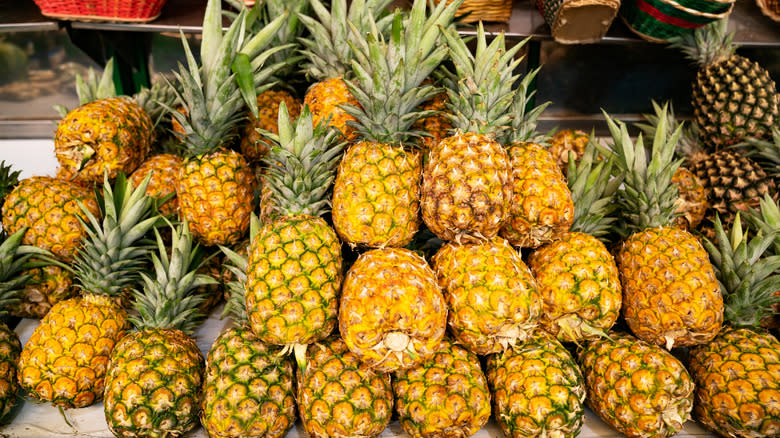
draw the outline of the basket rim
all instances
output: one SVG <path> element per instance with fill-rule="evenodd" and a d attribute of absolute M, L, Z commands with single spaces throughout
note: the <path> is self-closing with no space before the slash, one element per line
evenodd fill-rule
<path fill-rule="evenodd" d="M 662 44 L 668 42 L 667 40 L 651 36 L 643 33 L 634 28 L 629 22 L 623 14 L 619 14 L 621 19 L 628 28 L 631 31 L 639 36 L 643 39 L 650 42 L 655 43 Z"/>
<path fill-rule="evenodd" d="M 774 21 L 780 22 L 780 11 L 775 11 L 769 8 L 769 7 L 765 0 L 756 0 L 756 2 L 763 14 L 768 17 Z"/>
<path fill-rule="evenodd" d="M 683 6 L 678 3 L 674 0 L 657 0 L 680 10 L 692 15 L 697 16 L 708 18 L 719 19 L 729 15 L 732 11 L 736 2 L 730 2 L 729 9 L 721 13 L 716 14 L 700 11 Z M 726 4 L 728 2 L 718 2 Z"/>
<path fill-rule="evenodd" d="M 115 22 L 138 23 L 145 23 L 156 20 L 162 14 L 159 12 L 153 16 L 138 18 L 129 18 L 98 15 L 84 15 L 66 14 L 48 13 L 41 10 L 42 15 L 60 20 L 67 21 L 101 22 Z"/>

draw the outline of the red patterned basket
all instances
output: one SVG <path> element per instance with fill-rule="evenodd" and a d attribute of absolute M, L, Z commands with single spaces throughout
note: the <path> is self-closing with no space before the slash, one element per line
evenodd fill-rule
<path fill-rule="evenodd" d="M 140 22 L 148 22 L 157 18 L 166 0 L 34 0 L 44 16 L 63 20 L 84 21 Z"/>

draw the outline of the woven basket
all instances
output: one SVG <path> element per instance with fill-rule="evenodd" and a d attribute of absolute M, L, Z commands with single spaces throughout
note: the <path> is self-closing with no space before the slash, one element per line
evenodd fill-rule
<path fill-rule="evenodd" d="M 149 22 L 159 17 L 161 9 L 166 0 L 34 0 L 40 9 L 42 14 L 48 17 L 64 20 L 81 21 L 141 22 Z"/>
<path fill-rule="evenodd" d="M 457 16 L 468 14 L 462 21 L 466 23 L 471 23 L 479 21 L 508 22 L 512 12 L 512 0 L 464 0 L 457 12 Z M 453 0 L 447 0 L 449 4 Z"/>
<path fill-rule="evenodd" d="M 537 0 L 536 5 L 540 12 L 551 29 L 551 34 L 557 42 L 565 44 L 581 44 L 598 42 L 606 34 L 620 7 L 620 0 Z"/>
<path fill-rule="evenodd" d="M 682 0 L 678 3 L 674 0 L 625 0 L 620 11 L 621 17 L 628 27 L 635 33 L 644 39 L 654 42 L 667 42 L 670 38 L 678 36 L 726 16 L 730 13 L 734 3 L 702 0 Z M 694 9 L 694 7 L 706 7 L 709 11 L 705 12 Z"/>
<path fill-rule="evenodd" d="M 775 21 L 780 21 L 780 0 L 755 0 L 761 10 L 763 14 Z"/>

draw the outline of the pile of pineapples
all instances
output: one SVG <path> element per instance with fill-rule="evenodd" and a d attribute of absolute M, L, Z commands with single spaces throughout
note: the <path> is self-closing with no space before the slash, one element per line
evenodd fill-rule
<path fill-rule="evenodd" d="M 389 0 L 268 1 L 223 12 L 219 0 L 208 0 L 199 58 L 181 34 L 187 60 L 170 77 L 133 96 L 115 96 L 110 71 L 78 80 L 79 108 L 63 111 L 55 136 L 58 175 L 24 179 L 0 165 L 4 241 L 0 246 L 0 312 L 43 320 L 23 347 L 8 328 L 0 324 L 0 415 L 9 414 L 21 388 L 31 399 L 77 409 L 102 400 L 108 427 L 117 436 L 179 437 L 201 424 L 211 437 L 282 437 L 298 419 L 311 437 L 378 437 L 394 417 L 411 437 L 470 437 L 492 416 L 508 437 L 575 437 L 583 427 L 585 403 L 610 426 L 630 437 L 664 437 L 676 434 L 691 417 L 722 437 L 780 437 L 780 344 L 773 334 L 780 297 L 780 212 L 775 185 L 780 169 L 777 91 L 765 70 L 736 54 L 721 22 L 698 30 L 691 40 L 677 42 L 704 65 L 694 85 L 695 130 L 678 122 L 668 105 L 657 105 L 635 140 L 625 124 L 604 113 L 611 133 L 604 145 L 582 132 L 562 131 L 551 137 L 536 132 L 536 121 L 547 105 L 533 106 L 531 85 L 538 70 L 518 75 L 524 41 L 508 48 L 502 33 L 489 40 L 480 24 L 473 39 L 459 34 L 453 19 L 460 2 L 415 1 L 409 10 L 388 11 Z M 218 337 L 204 359 L 191 334 L 224 296 L 233 324 Z M 301 102 L 294 96 L 300 65 L 311 82 Z"/>

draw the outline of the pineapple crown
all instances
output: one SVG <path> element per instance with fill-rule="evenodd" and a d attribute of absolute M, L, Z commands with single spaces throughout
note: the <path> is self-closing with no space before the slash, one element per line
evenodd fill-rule
<path fill-rule="evenodd" d="M 738 146 L 747 146 L 749 149 L 748 155 L 757 157 L 763 168 L 766 169 L 768 174 L 776 179 L 780 179 L 780 127 L 776 126 L 772 128 L 772 141 L 752 138 L 748 139 L 747 142 L 739 144 Z"/>
<path fill-rule="evenodd" d="M 133 97 L 135 101 L 150 117 L 153 122 L 156 128 L 167 113 L 166 107 L 171 107 L 175 105 L 176 99 L 176 93 L 169 82 L 158 80 L 153 82 L 150 88 L 144 87 L 137 93 Z"/>
<path fill-rule="evenodd" d="M 154 200 L 145 194 L 151 175 L 148 175 L 138 187 L 134 188 L 121 172 L 111 186 L 107 172 L 104 176 L 103 196 L 98 198 L 103 220 L 98 220 L 84 205 L 79 205 L 87 217 L 86 223 L 82 220 L 86 233 L 79 251 L 76 255 L 74 265 L 75 275 L 84 293 L 112 296 L 118 296 L 128 289 L 132 289 L 139 279 L 139 274 L 145 266 L 145 259 L 150 247 L 143 239 L 147 232 L 154 226 L 158 219 L 154 212 Z"/>
<path fill-rule="evenodd" d="M 724 299 L 724 319 L 735 327 L 757 328 L 760 324 L 762 319 L 773 314 L 772 305 L 780 302 L 780 297 L 774 294 L 780 290 L 780 255 L 766 256 L 766 252 L 776 238 L 777 229 L 770 233 L 759 232 L 755 237 L 749 240 L 747 230 L 743 230 L 740 217 L 738 213 L 728 234 L 724 230 L 719 217 L 715 221 L 715 234 L 718 245 L 705 238 L 702 239 L 704 246 L 708 252 L 717 276 Z"/>
<path fill-rule="evenodd" d="M 194 156 L 212 151 L 236 135 L 234 128 L 244 117 L 243 109 L 246 104 L 256 118 L 258 113 L 256 96 L 274 85 L 267 80 L 284 64 L 265 65 L 266 60 L 275 53 L 288 47 L 279 46 L 264 50 L 273 40 L 274 36 L 286 19 L 286 14 L 279 16 L 255 34 L 247 33 L 247 10 L 243 9 L 223 34 L 221 11 L 221 0 L 208 0 L 204 16 L 200 67 L 196 62 L 183 31 L 180 31 L 187 62 L 186 68 L 181 64 L 174 74 L 181 87 L 175 90 L 178 100 L 186 110 L 183 114 L 166 105 L 168 110 L 184 130 L 183 143 L 188 152 Z"/>
<path fill-rule="evenodd" d="M 271 46 L 285 46 L 285 49 L 278 51 L 271 56 L 271 63 L 283 63 L 282 67 L 277 71 L 276 75 L 284 77 L 289 76 L 296 67 L 297 63 L 301 58 L 295 54 L 301 49 L 298 40 L 302 34 L 304 29 L 298 16 L 308 12 L 309 0 L 267 0 L 265 1 L 256 1 L 248 13 L 247 20 L 250 32 L 255 33 L 271 22 L 274 18 L 286 14 L 287 20 L 274 36 Z M 238 11 L 246 8 L 245 2 L 238 0 L 225 0 Z M 225 15 L 235 20 L 238 14 L 226 10 Z"/>
<path fill-rule="evenodd" d="M 0 208 L 5 202 L 5 198 L 19 183 L 20 170 L 13 170 L 13 165 L 6 165 L 4 160 L 0 162 Z"/>
<path fill-rule="evenodd" d="M 760 201 L 759 210 L 748 207 L 747 219 L 758 230 L 766 234 L 775 234 L 775 238 L 770 252 L 775 255 L 780 255 L 780 228 L 780 204 L 767 193 Z"/>
<path fill-rule="evenodd" d="M 9 307 L 19 302 L 19 297 L 25 285 L 29 281 L 31 274 L 20 275 L 23 271 L 46 263 L 37 264 L 30 260 L 34 256 L 52 256 L 48 251 L 32 246 L 21 244 L 27 229 L 26 227 L 3 239 L 0 245 L 0 317 L 5 316 Z"/>
<path fill-rule="evenodd" d="M 722 19 L 697 28 L 692 32 L 686 32 L 679 36 L 675 37 L 669 39 L 670 47 L 679 49 L 698 66 L 706 66 L 728 58 L 734 54 L 737 46 L 733 44 L 734 32 L 727 33 L 728 22 L 728 18 Z"/>
<path fill-rule="evenodd" d="M 138 315 L 129 316 L 130 321 L 138 328 L 166 328 L 179 330 L 189 335 L 193 333 L 202 319 L 198 306 L 205 298 L 202 294 L 192 293 L 200 286 L 217 283 L 214 279 L 204 274 L 199 274 L 195 271 L 202 265 L 203 261 L 197 244 L 193 245 L 193 239 L 186 222 L 172 227 L 170 253 L 157 229 L 154 230 L 157 244 L 157 252 L 150 255 L 154 269 L 154 277 L 141 271 L 140 276 L 143 282 L 143 291 L 134 291 L 135 305 Z"/>
<path fill-rule="evenodd" d="M 670 225 L 674 221 L 678 188 L 671 181 L 673 175 L 683 160 L 674 160 L 674 152 L 680 136 L 682 127 L 678 126 L 671 135 L 667 134 L 667 110 L 665 106 L 660 115 L 648 162 L 642 134 L 637 137 L 636 142 L 632 141 L 624 122 L 614 120 L 604 111 L 605 118 L 614 144 L 607 148 L 600 147 L 602 153 L 610 160 L 614 162 L 614 169 L 619 173 L 625 174 L 623 184 L 617 193 L 617 199 L 622 212 L 624 223 L 619 231 L 627 235 L 645 229 Z"/>
<path fill-rule="evenodd" d="M 573 153 L 569 152 L 568 169 L 568 183 L 575 205 L 574 220 L 570 230 L 586 233 L 601 239 L 612 231 L 612 224 L 617 218 L 612 215 L 617 207 L 614 199 L 618 189 L 623 182 L 623 175 L 612 176 L 613 161 L 602 159 L 597 148 L 594 133 L 591 133 L 582 158 L 578 161 Z"/>
<path fill-rule="evenodd" d="M 240 254 L 227 247 L 220 246 L 221 251 L 224 253 L 227 259 L 226 264 L 227 269 L 236 277 L 226 285 L 229 291 L 229 296 L 223 310 L 222 317 L 230 315 L 234 321 L 239 325 L 243 325 L 247 323 L 248 319 L 246 305 L 245 295 L 247 276 L 248 257 Z M 260 222 L 257 216 L 253 213 L 250 220 L 250 224 L 249 243 L 253 240 L 258 233 L 260 228 Z M 249 251 L 249 244 L 247 244 L 247 254 Z"/>
<path fill-rule="evenodd" d="M 382 15 L 391 0 L 353 0 L 348 8 L 346 0 L 331 0 L 330 10 L 319 0 L 310 0 L 311 6 L 318 19 L 298 13 L 298 18 L 310 33 L 310 37 L 299 39 L 304 49 L 300 51 L 309 61 L 302 66 L 308 77 L 318 80 L 327 78 L 348 77 L 351 73 L 350 61 L 354 58 L 352 44 L 356 44 L 355 35 L 363 35 L 372 31 L 370 27 L 373 22 L 377 32 L 385 36 L 392 19 L 392 15 Z M 355 33 L 351 31 L 348 23 L 352 23 L 358 29 Z"/>
<path fill-rule="evenodd" d="M 480 21 L 477 28 L 477 40 L 476 53 L 472 55 L 466 44 L 466 40 L 458 34 L 454 27 L 443 31 L 450 53 L 450 57 L 455 68 L 455 73 L 450 73 L 445 83 L 450 102 L 448 106 L 452 114 L 451 118 L 454 127 L 459 130 L 481 134 L 491 134 L 500 139 L 511 128 L 512 116 L 509 111 L 513 104 L 516 91 L 512 88 L 519 76 L 513 73 L 523 58 L 514 56 L 524 45 L 528 38 L 508 50 L 505 47 L 505 40 L 503 32 L 496 36 L 491 43 L 487 45 L 484 27 Z"/>
<path fill-rule="evenodd" d="M 114 58 L 110 58 L 107 62 L 102 73 L 98 76 L 92 67 L 89 68 L 86 80 L 80 73 L 75 75 L 76 92 L 79 99 L 79 105 L 83 105 L 90 102 L 100 99 L 105 98 L 117 97 L 116 86 L 114 82 Z M 59 113 L 61 117 L 65 117 L 70 110 L 62 105 L 54 105 L 54 109 Z"/>
<path fill-rule="evenodd" d="M 344 105 L 345 111 L 357 120 L 356 129 L 366 140 L 384 143 L 404 143 L 409 137 L 419 135 L 410 128 L 420 118 L 435 114 L 435 111 L 418 111 L 418 106 L 436 95 L 438 90 L 435 86 L 422 84 L 447 56 L 447 47 L 437 43 L 442 32 L 451 26 L 454 15 L 462 0 L 432 4 L 428 14 L 425 0 L 415 0 L 407 15 L 397 10 L 392 17 L 391 31 L 387 41 L 369 15 L 371 31 L 363 36 L 355 26 L 351 26 L 354 42 L 349 42 L 356 58 L 350 61 L 356 80 L 347 82 L 350 91 L 360 106 Z"/>
<path fill-rule="evenodd" d="M 321 121 L 317 126 L 313 126 L 313 118 L 308 106 L 304 106 L 301 114 L 295 122 L 291 122 L 285 103 L 281 102 L 279 107 L 278 126 L 279 134 L 265 133 L 274 143 L 264 161 L 268 166 L 266 184 L 273 194 L 273 207 L 280 215 L 295 215 L 302 214 L 319 216 L 329 209 L 328 192 L 345 143 L 335 141 L 340 138 L 338 132 L 328 126 L 326 121 Z"/>
<path fill-rule="evenodd" d="M 671 101 L 665 102 L 663 106 L 652 100 L 653 114 L 642 114 L 647 123 L 638 123 L 634 124 L 644 135 L 645 139 L 650 142 L 654 141 L 658 125 L 663 113 L 664 108 L 666 108 L 665 118 L 666 116 L 667 135 L 670 135 L 677 127 L 682 126 L 679 140 L 676 149 L 683 157 L 692 157 L 703 152 L 699 138 L 698 126 L 692 122 L 685 124 L 677 121 Z"/>
<path fill-rule="evenodd" d="M 513 116 L 511 124 L 512 128 L 507 132 L 505 138 L 500 140 L 502 144 L 509 144 L 520 142 L 547 143 L 549 138 L 548 135 L 537 132 L 537 122 L 539 117 L 551 102 L 547 102 L 531 108 L 534 96 L 536 92 L 532 84 L 541 68 L 540 66 L 526 74 L 515 89 L 515 93 L 512 103 L 511 113 Z"/>

